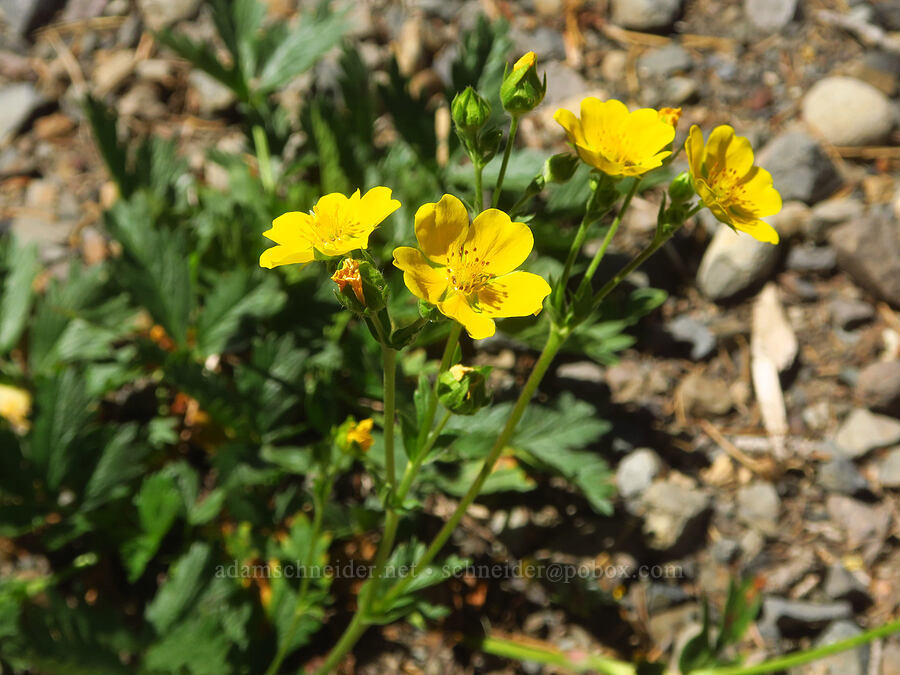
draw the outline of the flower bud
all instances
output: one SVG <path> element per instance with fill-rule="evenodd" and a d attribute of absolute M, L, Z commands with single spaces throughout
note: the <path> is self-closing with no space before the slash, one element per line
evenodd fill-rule
<path fill-rule="evenodd" d="M 451 114 L 458 133 L 462 135 L 471 135 L 481 129 L 489 120 L 491 113 L 491 106 L 473 87 L 468 86 L 464 91 L 456 94 L 451 104 Z"/>
<path fill-rule="evenodd" d="M 545 162 L 542 174 L 545 182 L 560 183 L 564 183 L 571 179 L 580 164 L 580 160 L 578 156 L 567 153 L 561 153 L 549 157 Z"/>
<path fill-rule="evenodd" d="M 457 364 L 440 375 L 437 388 L 438 398 L 442 405 L 455 414 L 464 415 L 470 415 L 489 403 L 490 397 L 487 392 L 487 376 L 490 371 L 490 367 L 476 367 L 472 368 Z"/>
<path fill-rule="evenodd" d="M 669 196 L 673 205 L 677 205 L 685 203 L 693 197 L 695 193 L 693 182 L 689 172 L 683 172 L 673 179 L 668 189 Z"/>
<path fill-rule="evenodd" d="M 344 433 L 342 440 L 344 449 L 349 451 L 357 447 L 362 451 L 367 452 L 375 442 L 371 434 L 374 423 L 370 417 L 357 423 L 351 418 L 348 422 L 342 425 L 341 429 Z"/>
<path fill-rule="evenodd" d="M 536 70 L 536 58 L 534 52 L 528 52 L 515 63 L 511 71 L 507 68 L 500 90 L 500 96 L 504 109 L 515 117 L 531 111 L 539 105 L 543 99 L 546 92 L 546 73 L 542 81 L 539 77 Z"/>
<path fill-rule="evenodd" d="M 15 432 L 22 435 L 27 432 L 30 427 L 29 417 L 32 405 L 31 395 L 25 390 L 11 386 L 0 384 L 0 418 L 5 418 L 10 424 Z"/>

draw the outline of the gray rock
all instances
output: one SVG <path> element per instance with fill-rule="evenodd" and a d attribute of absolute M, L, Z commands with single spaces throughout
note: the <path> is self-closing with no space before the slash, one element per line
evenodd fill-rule
<path fill-rule="evenodd" d="M 816 140 L 803 131 L 789 131 L 779 135 L 767 143 L 759 153 L 757 163 L 772 174 L 774 185 L 781 195 L 784 201 L 797 200 L 810 204 L 818 202 L 831 194 L 841 185 L 842 181 L 834 165 Z"/>
<path fill-rule="evenodd" d="M 762 607 L 762 618 L 758 625 L 764 636 L 774 637 L 803 635 L 820 630 L 826 625 L 833 621 L 852 618 L 853 613 L 851 603 L 844 601 L 825 603 L 816 603 L 798 600 L 792 600 L 776 597 L 769 597 L 764 599 Z"/>
<path fill-rule="evenodd" d="M 875 414 L 863 408 L 858 408 L 853 410 L 843 422 L 834 439 L 838 448 L 846 457 L 853 458 L 860 457 L 873 450 L 879 448 L 886 447 L 900 443 L 900 421 L 891 417 Z"/>
<path fill-rule="evenodd" d="M 50 21 L 55 13 L 64 7 L 66 0 L 0 0 L 0 11 L 11 29 L 16 34 L 23 37 Z"/>
<path fill-rule="evenodd" d="M 900 488 L 900 448 L 895 448 L 890 451 L 881 461 L 878 466 L 878 479 L 882 486 L 890 488 Z"/>
<path fill-rule="evenodd" d="M 0 88 L 0 148 L 5 147 L 19 130 L 28 120 L 45 102 L 44 98 L 40 95 L 30 83 L 15 83 Z"/>
<path fill-rule="evenodd" d="M 612 0 L 611 7 L 612 22 L 629 29 L 650 31 L 666 29 L 671 26 L 680 15 L 682 7 L 682 0 Z"/>
<path fill-rule="evenodd" d="M 734 404 L 729 385 L 725 380 L 706 376 L 698 372 L 692 372 L 684 377 L 678 389 L 678 394 L 681 398 L 684 410 L 687 415 L 703 418 L 714 416 L 723 415 L 729 412 Z"/>
<path fill-rule="evenodd" d="M 579 382 L 598 383 L 605 383 L 605 371 L 603 368 L 592 361 L 579 361 L 560 365 L 556 370 L 556 374 L 558 378 L 575 380 Z"/>
<path fill-rule="evenodd" d="M 829 567 L 826 573 L 823 589 L 825 593 L 830 599 L 849 601 L 855 609 L 859 610 L 871 604 L 872 600 L 868 592 L 866 585 L 840 563 L 836 562 Z"/>
<path fill-rule="evenodd" d="M 666 323 L 665 329 L 676 342 L 691 344 L 690 358 L 696 361 L 704 359 L 715 350 L 717 342 L 716 337 L 706 325 L 697 320 L 683 314 Z"/>
<path fill-rule="evenodd" d="M 887 502 L 879 506 L 871 506 L 852 498 L 841 495 L 829 495 L 826 501 L 826 508 L 829 518 L 842 529 L 845 539 L 845 544 L 848 549 L 853 550 L 865 545 L 864 556 L 879 550 L 889 528 L 891 517 L 890 506 Z"/>
<path fill-rule="evenodd" d="M 852 277 L 856 283 L 883 299 L 896 308 L 900 306 L 900 222 L 889 206 L 871 210 L 868 216 L 847 223 L 833 230 L 829 238 L 837 253 L 838 265 Z"/>
<path fill-rule="evenodd" d="M 745 14 L 752 24 L 761 30 L 772 33 L 777 32 L 785 26 L 794 18 L 797 8 L 797 0 L 744 0 L 744 8 Z"/>
<path fill-rule="evenodd" d="M 728 564 L 734 560 L 740 550 L 740 546 L 738 542 L 732 539 L 721 538 L 714 542 L 710 548 L 711 555 L 716 562 L 724 564 Z"/>
<path fill-rule="evenodd" d="M 688 102 L 696 98 L 699 91 L 699 86 L 696 80 L 692 78 L 680 76 L 675 76 L 667 78 L 662 87 L 660 104 L 664 107 L 676 107 Z"/>
<path fill-rule="evenodd" d="M 883 0 L 873 4 L 873 9 L 875 13 L 875 19 L 880 26 L 885 30 L 890 31 L 900 31 L 900 0 Z"/>
<path fill-rule="evenodd" d="M 830 311 L 833 324 L 845 330 L 852 330 L 872 320 L 875 315 L 875 310 L 869 303 L 857 300 L 850 300 L 841 298 L 837 298 L 830 303 Z"/>
<path fill-rule="evenodd" d="M 154 30 L 159 30 L 179 21 L 196 15 L 202 0 L 138 0 L 138 6 L 148 27 Z"/>
<path fill-rule="evenodd" d="M 807 236 L 817 243 L 824 243 L 830 230 L 836 226 L 862 217 L 865 211 L 865 207 L 862 201 L 849 197 L 823 201 L 813 207 L 810 218 L 807 222 L 805 232 Z"/>
<path fill-rule="evenodd" d="M 642 55 L 638 61 L 638 74 L 643 77 L 662 78 L 681 72 L 686 72 L 692 68 L 693 60 L 689 52 L 679 45 L 673 43 L 661 48 L 653 49 Z"/>
<path fill-rule="evenodd" d="M 232 90 L 224 85 L 214 78 L 199 70 L 192 70 L 189 76 L 189 81 L 195 92 L 197 109 L 203 114 L 208 115 L 228 108 L 235 103 L 236 98 Z"/>
<path fill-rule="evenodd" d="M 776 566 L 765 571 L 765 590 L 771 594 L 788 594 L 793 587 L 813 571 L 818 565 L 818 558 L 812 550 L 807 548 L 799 548 L 792 551 L 790 557 Z"/>
<path fill-rule="evenodd" d="M 758 241 L 748 235 L 736 233 L 726 226 L 722 226 L 715 234 L 704 254 L 698 271 L 697 282 L 699 289 L 707 298 L 718 301 L 727 300 L 761 285 L 768 279 L 778 261 L 779 251 L 777 246 Z"/>
<path fill-rule="evenodd" d="M 853 496 L 869 489 L 868 483 L 852 461 L 846 458 L 840 457 L 826 462 L 819 467 L 817 475 L 817 483 L 827 491 Z"/>
<path fill-rule="evenodd" d="M 864 407 L 874 411 L 895 417 L 900 417 L 900 360 L 885 362 L 875 362 L 868 365 L 861 370 L 857 379 L 856 390 L 857 397 Z"/>
<path fill-rule="evenodd" d="M 837 263 L 836 254 L 833 248 L 826 246 L 819 247 L 815 246 L 798 246 L 792 248 L 789 252 L 785 263 L 788 269 L 800 272 L 824 274 L 833 271 Z"/>
<path fill-rule="evenodd" d="M 824 78 L 816 83 L 804 97 L 802 107 L 803 119 L 831 143 L 838 146 L 855 146 L 877 144 L 885 140 L 895 124 L 895 112 L 888 98 L 880 91 L 871 85 L 853 78 L 839 76 Z"/>
<path fill-rule="evenodd" d="M 641 448 L 632 452 L 622 459 L 617 468 L 616 475 L 616 481 L 619 492 L 626 499 L 639 495 L 651 484 L 660 471 L 662 464 L 658 455 L 652 450 L 648 448 Z"/>
<path fill-rule="evenodd" d="M 737 494 L 736 505 L 738 519 L 746 524 L 762 533 L 770 536 L 776 534 L 781 502 L 775 489 L 770 483 L 762 482 L 757 482 L 740 488 Z"/>
<path fill-rule="evenodd" d="M 644 517 L 643 532 L 647 539 L 649 546 L 659 551 L 676 552 L 689 546 L 703 541 L 704 525 L 710 510 L 711 499 L 708 494 L 696 489 L 690 489 L 678 484 L 666 481 L 654 483 L 645 491 L 641 499 L 640 510 Z"/>
<path fill-rule="evenodd" d="M 869 672 L 870 648 L 868 644 L 852 650 L 845 651 L 790 670 L 790 675 L 865 675 Z M 815 643 L 816 647 L 828 645 L 859 635 L 862 631 L 856 624 L 848 620 L 839 620 L 831 624 L 824 630 Z"/>
<path fill-rule="evenodd" d="M 532 32 L 527 32 L 516 29 L 510 30 L 510 36 L 513 41 L 515 54 L 523 54 L 529 51 L 534 51 L 540 60 L 545 62 L 551 60 L 564 60 L 566 56 L 565 45 L 560 31 L 545 25 L 540 25 Z"/>

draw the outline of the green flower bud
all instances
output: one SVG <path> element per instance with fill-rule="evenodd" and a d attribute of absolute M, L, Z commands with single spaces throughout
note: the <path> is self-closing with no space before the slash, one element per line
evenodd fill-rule
<path fill-rule="evenodd" d="M 491 114 L 491 106 L 473 87 L 468 86 L 464 91 L 455 95 L 451 104 L 451 114 L 458 133 L 462 135 L 469 135 L 481 129 L 487 122 Z"/>
<path fill-rule="evenodd" d="M 477 144 L 479 157 L 484 164 L 488 162 L 497 154 L 503 135 L 502 130 L 494 128 L 483 132 L 479 136 Z"/>
<path fill-rule="evenodd" d="M 692 179 L 689 172 L 683 172 L 673 179 L 668 189 L 669 196 L 673 205 L 683 204 L 692 198 L 696 194 Z"/>
<path fill-rule="evenodd" d="M 537 107 L 543 99 L 546 92 L 546 73 L 542 81 L 538 76 L 536 69 L 536 58 L 534 52 L 528 52 L 515 63 L 511 71 L 507 68 L 500 90 L 500 96 L 504 109 L 511 114 L 517 116 L 529 112 Z"/>
<path fill-rule="evenodd" d="M 487 391 L 487 376 L 490 372 L 491 367 L 467 367 L 457 364 L 440 375 L 437 388 L 438 398 L 442 405 L 455 414 L 464 415 L 474 414 L 478 410 L 490 402 L 490 397 Z"/>
<path fill-rule="evenodd" d="M 571 179 L 580 164 L 580 160 L 578 156 L 567 153 L 561 153 L 549 157 L 545 162 L 542 174 L 545 182 L 560 183 L 564 183 Z"/>

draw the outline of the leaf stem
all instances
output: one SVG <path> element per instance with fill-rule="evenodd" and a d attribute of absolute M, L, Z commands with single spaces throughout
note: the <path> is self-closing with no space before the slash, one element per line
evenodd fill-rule
<path fill-rule="evenodd" d="M 396 376 L 396 351 L 383 343 L 382 349 L 384 372 L 383 396 L 384 404 L 384 445 L 386 482 L 392 489 L 396 481 L 396 474 L 394 452 L 395 402 Z"/>
<path fill-rule="evenodd" d="M 565 296 L 565 292 L 574 264 L 586 238 L 587 232 L 589 227 L 595 220 L 599 219 L 600 215 L 594 213 L 596 202 L 599 198 L 600 189 L 595 189 L 591 194 L 585 208 L 585 212 L 575 236 L 571 244 L 570 249 L 564 267 L 562 275 L 558 283 L 557 308 L 561 309 L 563 300 Z"/>
<path fill-rule="evenodd" d="M 499 173 L 492 199 L 492 207 L 496 208 L 498 205 L 507 168 L 518 126 L 518 115 L 512 115 L 509 132 Z"/>
<path fill-rule="evenodd" d="M 528 661 L 556 666 L 579 673 L 591 671 L 605 675 L 635 675 L 636 669 L 632 664 L 614 659 L 588 654 L 573 655 L 550 645 L 543 645 L 494 636 L 485 636 L 479 639 L 466 640 L 472 647 L 490 654 L 520 661 Z"/>

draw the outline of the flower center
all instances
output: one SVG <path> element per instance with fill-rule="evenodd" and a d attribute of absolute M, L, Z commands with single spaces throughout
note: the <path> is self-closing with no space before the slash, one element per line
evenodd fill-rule
<path fill-rule="evenodd" d="M 726 205 L 741 206 L 747 203 L 746 188 L 734 168 L 715 164 L 709 170 L 707 183 L 719 202 Z"/>
<path fill-rule="evenodd" d="M 480 289 L 492 276 L 485 271 L 487 261 L 482 258 L 474 245 L 470 248 L 465 245 L 458 249 L 449 251 L 446 269 L 446 276 L 449 282 L 456 291 L 468 295 Z"/>
<path fill-rule="evenodd" d="M 321 246 L 326 248 L 336 246 L 359 237 L 360 231 L 358 219 L 345 208 L 339 208 L 334 213 L 326 215 L 315 215 L 315 230 Z"/>

